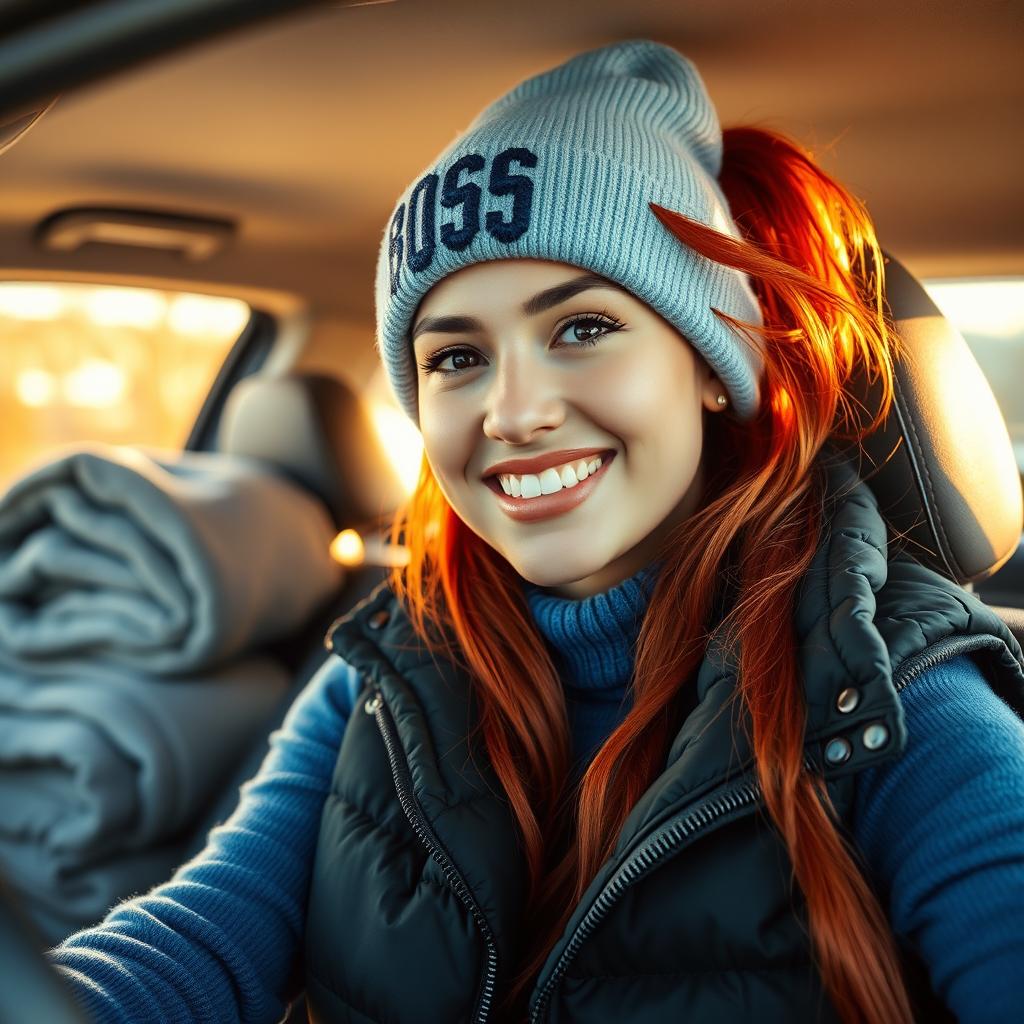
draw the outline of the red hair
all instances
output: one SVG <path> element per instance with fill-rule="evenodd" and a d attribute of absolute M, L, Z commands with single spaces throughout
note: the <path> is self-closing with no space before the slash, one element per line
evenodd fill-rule
<path fill-rule="evenodd" d="M 812 949 L 825 989 L 844 1022 L 911 1023 L 912 1015 L 891 930 L 845 839 L 823 781 L 802 763 L 806 705 L 797 672 L 792 618 L 795 589 L 817 548 L 825 483 L 816 456 L 830 436 L 857 440 L 879 426 L 891 403 L 894 341 L 883 312 L 882 261 L 870 219 L 860 203 L 795 144 L 775 132 L 749 127 L 725 130 L 721 184 L 742 237 L 734 239 L 653 203 L 650 209 L 683 246 L 748 274 L 763 310 L 764 326 L 745 325 L 720 313 L 742 343 L 758 343 L 765 352 L 764 399 L 755 420 L 742 425 L 723 415 L 708 416 L 704 463 L 710 471 L 699 509 L 670 535 L 659 557 L 664 558 L 639 634 L 632 681 L 633 707 L 596 754 L 576 789 L 569 786 L 571 741 L 562 684 L 531 616 L 517 573 L 505 559 L 462 524 L 444 498 L 425 457 L 414 493 L 395 517 L 390 537 L 410 550 L 410 563 L 392 572 L 391 583 L 423 640 L 469 670 L 477 687 L 482 740 L 520 828 L 530 884 L 526 920 L 536 923 L 509 981 L 502 1009 L 521 1020 L 532 982 L 598 868 L 609 857 L 629 811 L 662 770 L 679 722 L 671 714 L 673 699 L 703 659 L 710 629 L 716 582 L 728 552 L 735 555 L 736 600 L 724 621 L 740 641 L 738 693 L 749 712 L 752 745 L 766 808 L 788 851 L 795 880 L 805 899 Z M 869 423 L 846 389 L 857 371 L 878 385 L 882 405 Z M 457 643 L 455 649 L 432 624 L 444 623 Z"/>

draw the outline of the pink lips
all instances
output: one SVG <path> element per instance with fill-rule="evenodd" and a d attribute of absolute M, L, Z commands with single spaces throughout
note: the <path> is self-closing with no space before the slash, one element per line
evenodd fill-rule
<path fill-rule="evenodd" d="M 516 498 L 505 494 L 497 477 L 490 477 L 484 482 L 496 494 L 499 506 L 511 518 L 520 522 L 528 523 L 564 514 L 582 504 L 599 483 L 614 459 L 616 453 L 610 452 L 602 457 L 602 464 L 597 471 L 572 488 L 563 488 L 557 492 L 528 499 Z"/>

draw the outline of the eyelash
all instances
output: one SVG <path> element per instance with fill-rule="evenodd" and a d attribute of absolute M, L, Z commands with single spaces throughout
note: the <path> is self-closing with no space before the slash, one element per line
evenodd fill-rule
<path fill-rule="evenodd" d="M 596 345 L 608 335 L 626 326 L 604 310 L 599 314 L 587 314 L 574 317 L 558 328 L 556 336 L 562 334 L 571 327 L 581 323 L 593 323 L 605 328 L 605 332 L 569 345 L 570 348 L 581 348 Z M 437 352 L 419 364 L 420 368 L 426 373 L 438 373 L 444 376 L 451 376 L 476 367 L 454 368 L 450 370 L 440 369 L 440 363 L 450 356 L 467 351 L 473 351 L 463 346 L 455 346 Z"/>

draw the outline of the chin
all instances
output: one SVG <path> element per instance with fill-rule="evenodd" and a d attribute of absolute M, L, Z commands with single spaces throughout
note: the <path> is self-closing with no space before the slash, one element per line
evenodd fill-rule
<path fill-rule="evenodd" d="M 576 561 L 549 559 L 536 562 L 528 561 L 524 563 L 509 559 L 510 563 L 523 579 L 535 585 L 546 588 L 564 587 L 582 581 L 600 571 L 603 566 L 598 560 Z"/>

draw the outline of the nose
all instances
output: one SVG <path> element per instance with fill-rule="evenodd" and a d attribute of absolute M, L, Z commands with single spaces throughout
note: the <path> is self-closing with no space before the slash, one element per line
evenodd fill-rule
<path fill-rule="evenodd" d="M 565 419 L 564 400 L 554 379 L 522 352 L 501 359 L 486 397 L 486 409 L 483 428 L 486 437 L 512 444 L 528 443 L 541 433 L 559 426 Z"/>

